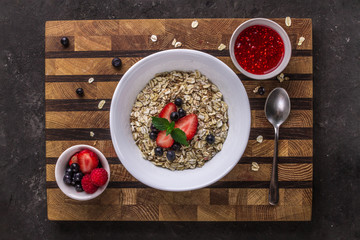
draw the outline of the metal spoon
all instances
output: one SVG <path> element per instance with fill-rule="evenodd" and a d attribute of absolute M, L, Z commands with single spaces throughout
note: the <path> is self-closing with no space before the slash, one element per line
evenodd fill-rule
<path fill-rule="evenodd" d="M 290 105 L 290 99 L 285 89 L 278 87 L 271 91 L 268 96 L 265 105 L 265 113 L 266 117 L 270 123 L 274 126 L 275 132 L 275 141 L 273 162 L 269 192 L 269 203 L 272 205 L 276 205 L 279 201 L 278 178 L 278 156 L 277 158 L 278 153 L 278 149 L 279 129 L 280 125 L 288 118 L 290 111 L 291 106 Z"/>

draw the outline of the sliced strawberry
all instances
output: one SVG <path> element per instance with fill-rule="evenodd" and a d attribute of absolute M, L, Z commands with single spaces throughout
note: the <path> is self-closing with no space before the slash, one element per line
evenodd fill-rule
<path fill-rule="evenodd" d="M 159 132 L 157 137 L 156 142 L 158 146 L 164 148 L 168 148 L 172 146 L 174 142 L 174 141 L 170 134 L 167 137 L 166 135 L 166 131 L 163 131 Z"/>
<path fill-rule="evenodd" d="M 98 156 L 93 152 L 87 149 L 86 149 L 79 152 L 77 157 L 78 159 L 78 163 L 80 167 L 80 171 L 85 174 L 87 174 L 89 173 L 98 166 L 99 162 Z"/>
<path fill-rule="evenodd" d="M 162 110 L 159 115 L 160 118 L 166 118 L 170 123 L 171 121 L 170 116 L 172 112 L 176 112 L 177 110 L 176 105 L 173 103 L 168 103 Z"/>
<path fill-rule="evenodd" d="M 69 166 L 70 165 L 73 163 L 78 163 L 78 153 L 77 153 L 75 154 L 71 157 L 71 158 L 69 162 Z"/>
<path fill-rule="evenodd" d="M 194 114 L 190 114 L 178 120 L 175 124 L 175 128 L 178 128 L 185 132 L 187 139 L 187 140 L 191 140 L 194 136 L 196 133 L 197 128 L 198 124 L 198 120 L 196 115 Z"/>

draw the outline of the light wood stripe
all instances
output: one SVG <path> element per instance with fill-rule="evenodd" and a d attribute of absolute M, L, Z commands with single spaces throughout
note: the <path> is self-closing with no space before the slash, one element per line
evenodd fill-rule
<path fill-rule="evenodd" d="M 45 117 L 45 124 L 46 128 L 50 129 L 69 128 L 87 128 L 91 129 L 102 128 L 109 128 L 109 111 L 69 111 L 65 112 L 46 112 Z M 306 127 L 312 127 L 313 123 L 313 116 L 311 110 L 292 110 L 290 114 L 289 118 L 282 126 L 283 128 Z M 252 127 L 257 127 L 272 128 L 272 127 L 265 118 L 263 110 L 251 110 L 252 123 Z"/>
<path fill-rule="evenodd" d="M 45 99 L 111 99 L 119 81 L 103 82 L 98 82 L 96 81 L 91 84 L 87 82 L 45 82 Z M 281 83 L 278 81 L 271 80 L 271 81 L 265 80 L 267 81 L 261 81 L 261 83 L 254 81 L 242 81 L 247 92 L 249 98 L 266 98 L 271 90 L 277 87 L 282 87 L 287 90 L 288 93 L 291 98 L 312 98 L 313 89 L 311 81 L 302 81 L 292 80 Z M 253 90 L 258 86 L 263 86 L 267 92 L 263 96 L 253 92 Z M 83 88 L 85 94 L 81 97 L 74 92 L 78 88 Z"/>
<path fill-rule="evenodd" d="M 46 141 L 46 157 L 52 157 L 56 158 L 60 156 L 63 151 L 70 147 L 74 145 L 81 144 L 86 144 L 101 149 L 102 153 L 107 157 L 117 157 L 111 141 L 112 140 L 96 140 L 92 141 L 86 140 L 79 140 L 75 141 Z M 312 148 L 313 140 L 279 140 L 279 157 L 309 157 L 313 156 L 313 152 Z M 247 147 L 242 157 L 254 157 L 254 161 L 258 157 L 273 157 L 274 140 L 264 140 L 261 144 L 254 140 L 249 140 Z"/>
<path fill-rule="evenodd" d="M 121 58 L 122 62 L 122 66 L 121 69 L 117 69 L 112 66 L 111 62 L 113 58 L 57 58 L 45 59 L 45 75 L 110 75 L 123 74 L 134 64 L 141 59 L 140 57 L 132 58 L 125 57 Z M 311 74 L 313 66 L 312 65 L 312 56 L 308 57 L 292 57 L 288 65 L 284 71 L 285 74 L 292 74 L 296 73 Z M 240 73 L 233 64 L 230 57 L 218 57 L 218 59 L 222 61 L 230 67 L 234 72 L 238 74 Z"/>
<path fill-rule="evenodd" d="M 232 171 L 219 181 L 270 181 L 271 172 L 271 168 L 272 164 L 268 164 L 259 164 L 260 168 L 257 172 L 251 170 L 251 164 L 240 164 L 236 165 Z M 279 164 L 278 168 L 279 170 L 279 181 L 312 181 L 312 164 Z M 117 182 L 138 181 L 128 173 L 124 166 L 120 164 L 110 164 L 111 174 L 111 181 Z M 55 164 L 46 164 L 46 181 L 55 181 Z"/>
<path fill-rule="evenodd" d="M 141 19 L 139 20 L 110 20 L 64 21 L 50 21 L 46 22 L 46 27 L 45 36 L 57 36 L 59 37 L 66 36 L 141 36 L 147 41 L 152 34 L 158 35 L 158 43 L 157 47 L 161 50 L 165 46 L 171 47 L 172 38 L 176 38 L 184 43 L 184 46 L 190 47 L 195 49 L 202 48 L 216 49 L 221 42 L 227 45 L 234 30 L 247 19 L 198 19 L 199 25 L 197 29 L 191 29 L 191 23 L 193 19 L 157 19 Z M 289 36 L 294 49 L 312 49 L 312 44 L 311 19 L 299 19 L 293 18 L 291 27 L 285 26 L 285 18 L 272 19 L 282 26 Z M 297 41 L 302 35 L 307 40 L 300 46 L 297 45 Z M 132 49 L 147 49 L 148 45 L 134 45 Z M 207 32 L 212 34 L 210 35 L 203 34 Z M 118 40 L 124 42 L 121 38 Z"/>

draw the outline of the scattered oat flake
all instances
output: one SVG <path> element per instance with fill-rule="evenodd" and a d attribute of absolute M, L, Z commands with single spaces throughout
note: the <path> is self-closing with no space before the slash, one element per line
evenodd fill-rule
<path fill-rule="evenodd" d="M 92 77 L 88 79 L 88 83 L 92 84 L 90 83 L 94 82 L 94 78 Z"/>
<path fill-rule="evenodd" d="M 252 162 L 251 170 L 254 171 L 258 171 L 260 167 L 259 167 L 258 163 L 254 162 Z"/>
<path fill-rule="evenodd" d="M 284 80 L 284 73 L 282 73 L 278 75 L 277 78 L 280 82 L 283 82 Z"/>
<path fill-rule="evenodd" d="M 90 137 L 94 137 L 95 135 L 96 134 L 92 131 L 90 131 Z"/>
<path fill-rule="evenodd" d="M 191 27 L 193 28 L 197 28 L 198 24 L 198 22 L 199 21 L 195 20 L 191 23 Z"/>
<path fill-rule="evenodd" d="M 291 79 L 289 77 L 285 77 L 285 78 L 283 79 L 287 81 Z"/>
<path fill-rule="evenodd" d="M 262 143 L 263 141 L 263 136 L 261 135 L 259 135 L 256 139 L 257 142 Z"/>
<path fill-rule="evenodd" d="M 258 91 L 260 87 L 261 86 L 256 86 L 258 87 L 255 87 L 253 91 L 254 93 L 258 93 Z"/>
<path fill-rule="evenodd" d="M 305 40 L 305 38 L 304 37 L 300 37 L 299 39 L 298 46 L 301 46 L 302 44 Z"/>
<path fill-rule="evenodd" d="M 157 36 L 156 35 L 152 35 L 150 38 L 152 42 L 156 42 L 157 40 Z"/>
<path fill-rule="evenodd" d="M 286 17 L 285 20 L 285 22 L 286 26 L 290 27 L 291 25 L 291 18 L 290 17 Z"/>
<path fill-rule="evenodd" d="M 221 43 L 218 48 L 218 50 L 222 51 L 223 50 L 226 48 L 226 44 L 225 46 L 223 43 Z"/>
<path fill-rule="evenodd" d="M 104 105 L 106 102 L 105 100 L 101 100 L 98 105 L 98 109 L 102 109 Z"/>
<path fill-rule="evenodd" d="M 182 46 L 182 43 L 180 42 L 176 42 L 174 46 L 176 47 L 174 48 L 178 48 Z"/>
<path fill-rule="evenodd" d="M 94 141 L 93 146 L 96 146 L 97 142 L 97 140 L 95 140 L 95 143 Z"/>
<path fill-rule="evenodd" d="M 175 46 L 176 42 L 177 42 L 175 38 L 174 39 L 172 42 L 172 45 Z"/>

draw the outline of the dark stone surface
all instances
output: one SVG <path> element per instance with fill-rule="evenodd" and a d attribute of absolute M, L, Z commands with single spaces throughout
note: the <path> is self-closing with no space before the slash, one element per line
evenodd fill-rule
<path fill-rule="evenodd" d="M 133 238 L 154 239 L 342 239 L 360 239 L 359 203 L 360 195 L 360 155 L 359 151 L 360 113 L 359 81 L 360 45 L 359 29 L 360 25 L 360 0 L 307 1 L 262 0 L 246 1 L 193 1 L 189 0 L 153 1 L 101 1 L 93 0 L 77 2 L 72 1 L 34 0 L 22 1 L 0 0 L 0 47 L 1 51 L 0 70 L 1 83 L 0 88 L 0 172 L 0 239 L 101 239 L 105 237 L 127 239 Z M 314 50 L 314 106 L 315 110 L 314 149 L 314 187 L 313 222 L 304 223 L 160 223 L 112 222 L 52 222 L 47 219 L 45 181 L 44 112 L 44 25 L 46 20 L 87 19 L 145 18 L 259 17 L 309 17 L 313 19 Z"/>

